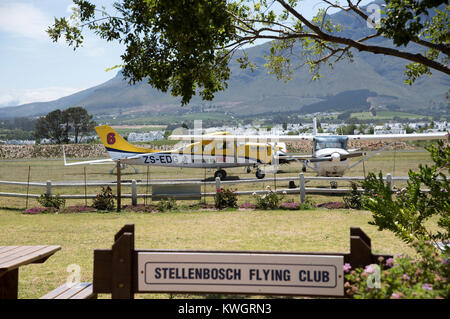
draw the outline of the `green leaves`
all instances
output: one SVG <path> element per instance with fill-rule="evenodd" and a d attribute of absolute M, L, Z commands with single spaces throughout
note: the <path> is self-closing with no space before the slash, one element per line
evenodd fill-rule
<path fill-rule="evenodd" d="M 378 178 L 371 172 L 362 184 L 365 191 L 363 198 L 363 207 L 371 211 L 373 219 L 369 224 L 376 225 L 381 230 L 387 229 L 393 231 L 398 237 L 407 242 L 411 242 L 415 239 L 424 240 L 444 240 L 450 238 L 450 184 L 446 177 L 450 171 L 450 145 L 444 146 L 443 141 L 439 141 L 437 146 L 431 146 L 427 148 L 434 162 L 432 166 L 420 166 L 417 172 L 409 170 L 409 180 L 406 187 L 395 192 L 384 182 L 381 171 Z M 438 229 L 431 227 L 427 222 L 436 216 Z"/>
<path fill-rule="evenodd" d="M 48 30 L 50 36 L 55 42 L 64 36 L 68 45 L 77 49 L 82 43 L 81 27 L 85 26 L 92 30 L 100 37 L 108 41 L 118 41 L 127 47 L 122 57 L 123 63 L 123 75 L 132 83 L 144 80 L 164 93 L 170 89 L 173 95 L 182 97 L 181 104 L 187 104 L 198 91 L 205 100 L 211 100 L 216 92 L 225 89 L 229 74 L 228 62 L 229 56 L 215 49 L 222 47 L 231 40 L 234 34 L 234 28 L 227 10 L 227 3 L 223 0 L 207 1 L 203 0 L 189 1 L 170 0 L 164 1 L 140 0 L 124 0 L 115 4 L 115 9 L 121 14 L 117 16 L 110 16 L 87 1 L 74 0 L 78 6 L 81 26 L 71 26 L 65 18 L 56 19 L 53 27 Z"/>

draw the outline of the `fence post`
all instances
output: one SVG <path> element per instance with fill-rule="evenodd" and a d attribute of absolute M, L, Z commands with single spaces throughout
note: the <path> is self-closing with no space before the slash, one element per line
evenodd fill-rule
<path fill-rule="evenodd" d="M 215 182 L 216 180 L 216 191 L 221 188 L 220 183 L 221 181 L 219 177 L 216 177 Z"/>
<path fill-rule="evenodd" d="M 137 185 L 136 180 L 133 179 L 132 182 L 132 205 L 135 206 L 137 205 Z"/>
<path fill-rule="evenodd" d="M 387 185 L 389 188 L 389 190 L 392 190 L 392 175 L 389 173 L 386 174 L 386 179 Z"/>
<path fill-rule="evenodd" d="M 46 185 L 46 194 L 47 196 L 51 196 L 52 194 L 52 184 L 50 180 L 47 180 Z"/>
<path fill-rule="evenodd" d="M 305 174 L 301 173 L 299 175 L 299 180 L 300 198 L 300 202 L 303 203 L 305 202 L 306 195 L 305 188 L 305 184 L 304 175 Z"/>

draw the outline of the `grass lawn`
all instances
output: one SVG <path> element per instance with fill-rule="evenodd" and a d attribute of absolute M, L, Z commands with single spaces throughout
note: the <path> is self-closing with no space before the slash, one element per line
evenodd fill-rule
<path fill-rule="evenodd" d="M 81 282 L 92 281 L 93 257 L 93 250 L 97 248 L 110 248 L 113 242 L 113 235 L 126 223 L 134 223 L 136 228 L 136 248 L 151 249 L 251 250 L 349 252 L 349 227 L 354 226 L 361 227 L 371 238 L 374 252 L 396 254 L 402 252 L 412 253 L 411 249 L 387 231 L 380 232 L 373 226 L 368 225 L 371 213 L 364 211 L 318 209 L 303 211 L 199 211 L 183 211 L 147 214 L 137 213 L 104 213 L 27 215 L 15 210 L 0 210 L 0 245 L 59 245 L 63 248 L 43 264 L 32 264 L 19 269 L 19 298 L 38 298 L 66 281 L 68 276 L 67 267 L 74 263 L 81 267 Z M 137 295 L 138 298 L 169 298 L 169 294 L 153 294 L 151 295 Z M 174 297 L 186 297 L 186 295 L 177 295 Z M 110 296 L 102 294 L 101 298 Z"/>
<path fill-rule="evenodd" d="M 19 298 L 37 298 L 64 283 L 69 275 L 66 267 L 74 263 L 81 267 L 82 281 L 92 281 L 93 250 L 97 248 L 110 248 L 113 242 L 113 236 L 123 225 L 133 222 L 136 226 L 136 248 L 153 249 L 252 250 L 349 252 L 349 230 L 350 226 L 361 227 L 371 238 L 374 252 L 392 254 L 403 252 L 413 254 L 412 250 L 388 231 L 379 232 L 376 227 L 368 225 L 372 215 L 365 211 L 319 209 L 302 211 L 189 211 L 182 208 L 175 212 L 145 214 L 141 213 L 103 213 L 28 215 L 21 214 L 27 203 L 29 207 L 38 206 L 37 200 L 21 198 L 0 197 L 0 245 L 60 245 L 62 249 L 44 263 L 25 266 L 19 270 Z M 18 160 L 0 162 L 0 180 L 15 181 L 27 181 L 30 168 L 30 181 L 40 182 L 51 181 L 84 181 L 84 166 L 64 167 L 62 160 Z M 361 176 L 369 171 L 391 173 L 395 176 L 406 176 L 408 169 L 416 169 L 419 164 L 431 163 L 428 153 L 386 152 L 370 158 L 364 166 L 360 165 L 349 171 L 347 176 Z M 151 167 L 148 178 L 153 179 L 196 178 L 213 177 L 214 170 Z M 116 176 L 109 173 L 111 165 L 94 165 L 86 167 L 87 181 L 115 181 Z M 245 190 L 265 189 L 267 185 L 277 188 L 288 188 L 288 182 L 265 182 L 256 184 L 231 185 L 232 189 Z M 147 179 L 146 168 L 141 166 L 137 175 L 131 167 L 122 172 L 122 180 L 143 180 Z M 301 169 L 300 163 L 281 167 L 278 177 L 297 176 Z M 84 187 L 54 188 L 54 194 L 84 194 Z M 253 173 L 247 175 L 243 167 L 227 170 L 229 176 L 245 178 L 254 177 Z M 0 192 L 26 193 L 24 186 L 0 185 Z M 337 200 L 326 196 L 311 196 L 310 199 L 317 203 Z M 41 194 L 45 192 L 45 187 L 29 187 L 29 193 Z M 86 204 L 83 199 L 67 201 L 66 206 Z M 147 298 L 169 298 L 167 294 L 138 295 Z M 329 183 L 309 182 L 306 187 L 316 186 L 329 187 Z M 207 185 L 201 191 L 215 192 L 215 185 Z M 239 203 L 252 202 L 250 197 L 240 196 Z M 88 189 L 88 194 L 94 194 L 100 191 L 98 187 Z M 146 194 L 145 186 L 140 186 L 137 192 Z M 289 197 L 298 202 L 298 194 Z M 130 193 L 129 188 L 124 188 L 121 193 Z M 308 171 L 306 176 L 314 176 L 314 172 Z M 207 202 L 213 202 L 213 198 L 206 198 Z M 127 199 L 122 204 L 130 204 Z M 266 176 L 273 177 L 273 173 Z M 141 198 L 138 203 L 143 203 Z"/>

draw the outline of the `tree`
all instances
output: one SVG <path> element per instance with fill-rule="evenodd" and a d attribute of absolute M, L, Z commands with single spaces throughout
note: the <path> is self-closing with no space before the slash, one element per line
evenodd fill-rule
<path fill-rule="evenodd" d="M 36 123 L 35 130 L 35 138 L 39 140 L 43 138 L 46 138 L 58 144 L 69 142 L 69 136 L 73 131 L 74 138 L 74 142 L 78 143 L 81 137 L 92 130 L 96 123 L 92 120 L 93 116 L 88 114 L 88 112 L 82 107 L 71 107 L 63 111 L 56 110 L 49 113 L 44 117 L 39 118 Z"/>
<path fill-rule="evenodd" d="M 64 124 L 64 120 L 62 111 L 58 109 L 49 113 L 44 117 L 39 118 L 36 123 L 35 130 L 35 137 L 38 141 L 43 138 L 49 139 L 54 142 L 58 144 L 68 141 L 68 132 L 67 128 Z"/>
<path fill-rule="evenodd" d="M 87 133 L 91 131 L 96 124 L 93 120 L 92 121 L 93 116 L 88 114 L 87 110 L 82 107 L 78 106 L 79 107 L 71 107 L 62 112 L 69 126 L 71 131 L 73 131 L 74 137 L 74 143 L 78 143 L 82 136 Z"/>
<path fill-rule="evenodd" d="M 118 41 L 126 46 L 123 56 L 122 74 L 132 83 L 145 79 L 154 87 L 164 92 L 170 90 L 173 95 L 182 97 L 181 105 L 188 103 L 197 92 L 206 100 L 211 100 L 216 92 L 226 89 L 230 73 L 228 63 L 237 50 L 257 40 L 273 40 L 266 67 L 279 78 L 289 79 L 292 73 L 291 56 L 296 53 L 302 55 L 314 78 L 320 78 L 319 69 L 322 64 L 331 65 L 344 59 L 352 60 L 352 50 L 397 57 L 410 62 L 406 69 L 407 82 L 411 84 L 422 74 L 430 74 L 433 69 L 450 75 L 448 63 L 450 50 L 449 33 L 448 0 L 387 0 L 383 18 L 378 10 L 372 14 L 370 6 L 364 8 L 359 5 L 361 0 L 332 1 L 321 0 L 327 7 L 319 10 L 313 19 L 308 20 L 302 12 L 301 1 L 293 0 L 228 1 L 224 0 L 164 0 L 121 0 L 114 4 L 114 15 L 86 0 L 72 0 L 77 5 L 72 22 L 64 18 L 55 18 L 54 24 L 47 31 L 53 41 L 57 41 L 62 37 L 76 50 L 83 42 L 82 29 L 86 27 L 94 31 L 99 37 L 108 41 Z M 345 25 L 334 24 L 328 13 L 330 9 L 339 9 L 345 14 L 359 19 L 370 26 L 360 39 L 344 33 Z M 413 43 L 426 53 L 416 53 L 401 47 Z M 253 66 L 246 55 L 238 59 L 242 68 Z M 392 45 L 382 45 L 372 40 L 381 38 L 392 40 Z"/>

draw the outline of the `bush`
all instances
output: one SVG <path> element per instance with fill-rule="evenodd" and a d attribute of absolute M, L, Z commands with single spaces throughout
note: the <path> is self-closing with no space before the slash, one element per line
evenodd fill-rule
<path fill-rule="evenodd" d="M 349 195 L 344 196 L 343 198 L 344 202 L 349 208 L 358 210 L 362 209 L 362 196 L 360 192 L 358 190 L 358 184 L 352 182 L 351 185 L 352 190 Z"/>
<path fill-rule="evenodd" d="M 37 200 L 42 206 L 47 207 L 53 207 L 57 209 L 61 209 L 60 208 L 65 206 L 65 199 L 60 198 L 59 195 L 54 195 L 54 196 L 46 194 L 42 194 Z"/>
<path fill-rule="evenodd" d="M 112 192 L 112 190 L 108 185 L 106 188 L 102 187 L 100 193 L 94 198 L 92 206 L 93 207 L 99 210 L 103 210 L 110 211 L 114 209 L 115 205 L 114 200 L 114 196 Z"/>
<path fill-rule="evenodd" d="M 237 206 L 237 195 L 233 192 L 235 191 L 228 189 L 220 188 L 216 190 L 215 202 L 215 206 L 217 209 L 232 208 L 236 208 Z"/>
<path fill-rule="evenodd" d="M 157 205 L 157 209 L 161 212 L 169 210 L 177 209 L 177 204 L 174 198 L 172 198 L 168 197 L 170 198 L 160 200 Z"/>
<path fill-rule="evenodd" d="M 393 259 L 389 259 L 385 262 L 386 266 L 369 265 L 364 269 L 357 269 L 350 272 L 350 268 L 348 264 L 344 265 L 344 271 L 348 273 L 345 277 L 348 281 L 344 286 L 347 295 L 358 299 L 365 298 L 399 299 L 424 298 L 444 298 L 448 299 L 450 296 L 450 286 L 447 284 L 450 276 L 450 268 L 448 265 L 448 250 L 441 254 L 439 250 L 433 246 L 430 242 L 421 243 L 417 239 L 412 245 L 419 254 L 417 261 L 406 255 L 400 255 Z M 378 285 L 374 283 L 374 279 L 378 281 Z"/>
<path fill-rule="evenodd" d="M 256 202 L 256 208 L 261 209 L 275 209 L 279 208 L 279 205 L 281 201 L 284 197 L 283 195 L 278 195 L 276 192 L 272 191 L 270 186 L 269 184 L 266 188 L 268 192 L 267 193 L 262 195 L 258 195 L 255 193 L 253 193 L 253 197 L 255 198 Z"/>
<path fill-rule="evenodd" d="M 410 243 L 416 239 L 423 241 L 430 240 L 436 242 L 450 238 L 450 180 L 446 178 L 450 173 L 450 144 L 444 145 L 443 141 L 438 141 L 438 147 L 432 145 L 426 148 L 430 153 L 433 162 L 432 166 L 420 165 L 418 172 L 409 170 L 409 180 L 406 187 L 397 191 L 384 182 L 381 171 L 377 177 L 374 173 L 369 173 L 363 184 L 365 192 L 362 199 L 363 207 L 372 212 L 373 220 L 368 223 L 377 226 L 379 230 L 388 229 L 405 242 Z M 438 227 L 433 227 L 433 223 L 428 222 L 434 219 Z M 422 191 L 428 188 L 428 192 Z"/>

